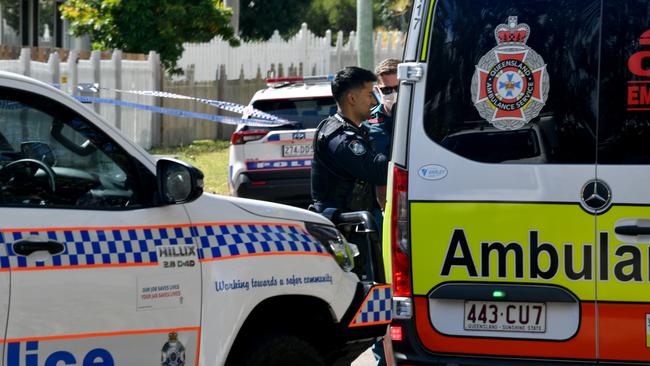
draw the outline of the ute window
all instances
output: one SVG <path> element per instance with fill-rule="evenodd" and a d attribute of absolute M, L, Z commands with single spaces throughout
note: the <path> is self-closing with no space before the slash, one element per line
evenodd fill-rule
<path fill-rule="evenodd" d="M 254 108 L 294 122 L 298 122 L 300 128 L 316 128 L 321 121 L 336 112 L 336 105 L 335 100 L 331 97 L 322 97 L 322 98 L 296 99 L 257 100 L 253 104 Z"/>
<path fill-rule="evenodd" d="M 435 14 L 430 33 L 424 114 L 425 131 L 432 140 L 453 152 L 466 158 L 485 163 L 554 164 L 594 164 L 596 160 L 598 66 L 601 2 L 593 0 L 561 2 L 561 6 L 555 0 L 438 0 L 435 6 Z M 628 18 L 617 18 L 622 22 Z"/>

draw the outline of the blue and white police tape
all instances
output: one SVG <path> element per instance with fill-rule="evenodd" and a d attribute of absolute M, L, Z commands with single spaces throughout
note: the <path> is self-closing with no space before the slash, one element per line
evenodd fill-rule
<path fill-rule="evenodd" d="M 124 94 L 130 94 L 174 99 L 191 100 L 196 101 L 213 106 L 217 108 L 240 114 L 259 119 L 264 119 L 272 121 L 278 121 L 287 122 L 286 120 L 253 108 L 252 106 L 245 106 L 237 103 L 193 97 L 173 93 L 157 91 L 149 91 L 127 90 L 99 88 L 102 90 L 106 90 L 118 92 Z"/>
<path fill-rule="evenodd" d="M 260 119 L 245 119 L 233 117 L 208 114 L 195 112 L 184 110 L 141 104 L 106 98 L 101 98 L 85 96 L 75 96 L 75 98 L 83 103 L 94 103 L 109 104 L 127 107 L 159 113 L 172 116 L 201 119 L 216 122 L 235 125 L 240 124 L 245 124 L 250 126 L 263 127 L 269 127 L 285 125 L 289 121 L 271 121 Z M 1 104 L 0 108 L 4 109 Z"/>

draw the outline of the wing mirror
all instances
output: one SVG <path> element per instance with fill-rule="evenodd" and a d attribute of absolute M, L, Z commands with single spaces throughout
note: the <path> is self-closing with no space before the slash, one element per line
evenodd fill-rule
<path fill-rule="evenodd" d="M 201 196 L 203 192 L 203 181 L 204 175 L 200 170 L 184 162 L 178 160 L 166 158 L 161 158 L 156 163 L 158 191 L 160 195 L 161 202 L 165 204 L 177 204 L 190 202 L 195 200 Z"/>

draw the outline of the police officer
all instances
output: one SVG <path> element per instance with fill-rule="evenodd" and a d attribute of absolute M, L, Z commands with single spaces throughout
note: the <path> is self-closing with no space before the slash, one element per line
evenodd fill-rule
<path fill-rule="evenodd" d="M 321 122 L 317 130 L 314 143 L 314 157 L 311 173 L 311 187 L 315 210 L 321 212 L 327 208 L 335 208 L 344 212 L 361 210 L 376 211 L 379 207 L 377 203 L 374 187 L 386 185 L 388 160 L 385 155 L 374 151 L 369 142 L 367 129 L 360 124 L 370 117 L 370 110 L 377 104 L 373 92 L 373 85 L 377 78 L 372 72 L 358 67 L 347 67 L 337 73 L 331 85 L 333 95 L 336 101 L 338 109 L 336 114 Z"/>
<path fill-rule="evenodd" d="M 394 107 L 397 100 L 397 94 L 399 86 L 399 82 L 397 78 L 397 67 L 400 61 L 393 58 L 387 58 L 381 62 L 376 66 L 375 71 L 378 81 L 374 88 L 380 99 L 378 104 L 371 111 L 371 117 L 362 124 L 369 129 L 369 140 L 371 145 L 375 151 L 382 153 L 390 160 L 392 136 L 393 132 L 393 119 Z M 386 186 L 376 186 L 376 192 L 380 206 L 383 210 L 386 199 Z"/>

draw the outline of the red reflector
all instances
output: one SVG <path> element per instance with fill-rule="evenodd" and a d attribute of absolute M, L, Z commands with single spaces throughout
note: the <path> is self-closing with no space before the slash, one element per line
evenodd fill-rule
<path fill-rule="evenodd" d="M 246 143 L 246 142 L 258 140 L 264 137 L 268 132 L 263 130 L 252 130 L 250 131 L 238 131 L 233 133 L 231 137 L 231 144 L 235 145 L 242 144 Z"/>
<path fill-rule="evenodd" d="M 393 296 L 402 297 L 410 297 L 412 294 L 411 282 L 410 253 L 410 239 L 408 235 L 408 171 L 395 166 L 393 172 L 392 212 L 391 219 L 391 252 L 392 264 Z"/>
<path fill-rule="evenodd" d="M 403 336 L 402 327 L 400 326 L 390 326 L 390 336 L 392 341 L 403 341 Z"/>
<path fill-rule="evenodd" d="M 265 185 L 268 183 L 265 181 L 255 181 L 250 184 L 254 185 Z"/>

